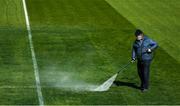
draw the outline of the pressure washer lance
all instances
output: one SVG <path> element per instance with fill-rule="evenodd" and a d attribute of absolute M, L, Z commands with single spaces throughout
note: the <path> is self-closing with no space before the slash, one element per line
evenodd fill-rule
<path fill-rule="evenodd" d="M 130 62 L 123 66 L 117 73 L 118 74 L 123 71 L 128 67 L 129 67 L 132 62 L 130 60 Z"/>
<path fill-rule="evenodd" d="M 110 78 L 107 80 L 102 84 L 96 88 L 95 89 L 91 89 L 91 91 L 99 91 L 100 92 L 109 90 L 109 89 L 115 80 L 118 74 L 127 68 L 131 63 L 130 61 L 129 63 L 125 65 L 115 74 Z"/>

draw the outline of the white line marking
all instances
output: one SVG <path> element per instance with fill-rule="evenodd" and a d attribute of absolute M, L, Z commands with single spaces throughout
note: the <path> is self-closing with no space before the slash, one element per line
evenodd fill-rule
<path fill-rule="evenodd" d="M 0 89 L 34 89 L 38 87 L 34 86 L 20 86 L 6 85 L 2 85 L 4 86 L 0 86 Z M 41 86 L 41 88 L 59 88 L 61 87 L 55 86 Z"/>
<path fill-rule="evenodd" d="M 7 85 L 3 85 L 5 86 L 0 86 L 0 89 L 33 89 L 37 87 L 35 86 L 17 86 Z"/>
<path fill-rule="evenodd" d="M 23 4 L 24 11 L 26 23 L 28 34 L 29 41 L 31 52 L 33 64 L 35 77 L 36 83 L 37 93 L 38 95 L 39 105 L 44 106 L 44 102 L 41 89 L 40 80 L 39 75 L 39 71 L 38 67 L 35 53 L 34 48 L 32 37 L 31 29 L 29 19 L 27 10 L 26 1 L 24 0 L 22 0 Z"/>

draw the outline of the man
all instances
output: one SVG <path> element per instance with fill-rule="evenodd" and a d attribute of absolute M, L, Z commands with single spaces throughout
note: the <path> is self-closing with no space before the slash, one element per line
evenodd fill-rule
<path fill-rule="evenodd" d="M 149 79 L 150 65 L 153 58 L 153 53 L 154 51 L 158 46 L 156 42 L 144 35 L 144 34 L 141 30 L 137 29 L 135 33 L 136 39 L 133 45 L 132 52 L 132 62 L 136 62 L 134 61 L 137 60 L 137 64 L 138 74 L 140 78 L 141 82 L 141 91 L 144 92 L 148 90 L 149 84 Z"/>

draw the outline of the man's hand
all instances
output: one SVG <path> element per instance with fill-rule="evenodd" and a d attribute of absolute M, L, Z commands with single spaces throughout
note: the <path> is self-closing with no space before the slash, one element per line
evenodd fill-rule
<path fill-rule="evenodd" d="M 133 63 L 137 60 L 134 58 L 130 61 Z"/>
<path fill-rule="evenodd" d="M 147 50 L 147 53 L 151 53 L 152 51 L 149 47 Z"/>

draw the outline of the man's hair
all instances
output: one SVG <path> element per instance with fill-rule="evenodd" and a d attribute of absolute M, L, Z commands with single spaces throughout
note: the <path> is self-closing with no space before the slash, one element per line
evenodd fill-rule
<path fill-rule="evenodd" d="M 135 32 L 135 35 L 136 37 L 144 33 L 139 29 L 138 28 Z"/>

